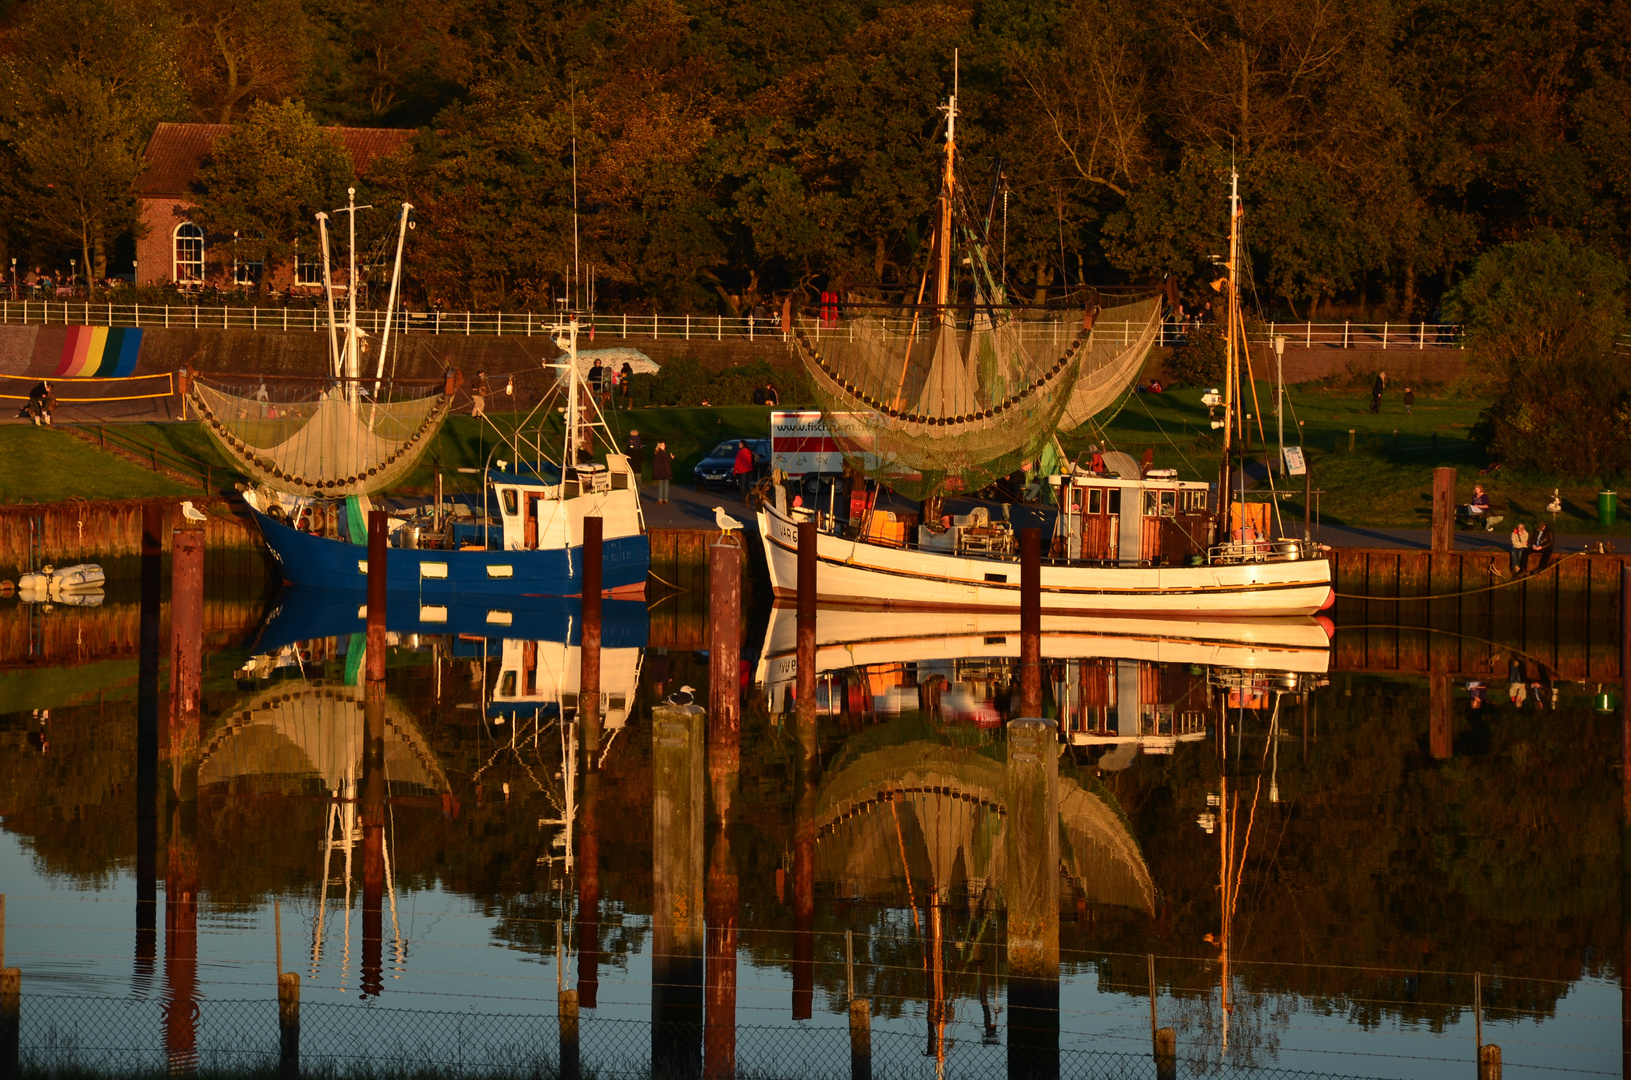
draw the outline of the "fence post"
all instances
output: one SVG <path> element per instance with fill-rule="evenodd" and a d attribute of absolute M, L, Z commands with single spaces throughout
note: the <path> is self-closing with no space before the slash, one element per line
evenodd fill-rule
<path fill-rule="evenodd" d="M 166 303 L 164 310 L 164 322 L 165 328 L 170 328 L 170 306 Z"/>
<path fill-rule="evenodd" d="M 258 330 L 258 306 L 251 306 L 252 320 L 252 330 Z"/>
<path fill-rule="evenodd" d="M 282 328 L 285 333 L 288 329 L 288 308 L 285 306 L 282 310 Z"/>
<path fill-rule="evenodd" d="M 685 340 L 690 340 L 691 332 L 691 318 L 688 313 L 685 317 Z"/>
<path fill-rule="evenodd" d="M 280 1061 L 279 1072 L 280 1080 L 298 1080 L 300 1073 L 300 976 L 295 972 L 285 972 L 278 976 L 278 1004 Z"/>
<path fill-rule="evenodd" d="M 1419 338 L 1419 349 L 1425 349 L 1425 322 L 1423 321 L 1420 325 Z"/>
<path fill-rule="evenodd" d="M 1311 320 L 1306 324 L 1305 339 L 1305 348 L 1311 348 L 1312 334 L 1312 325 Z"/>
<path fill-rule="evenodd" d="M 578 991 L 564 988 L 558 994 L 559 1046 L 559 1073 L 561 1080 L 578 1080 L 580 1075 L 579 1012 Z"/>
<path fill-rule="evenodd" d="M 722 316 L 716 316 L 716 340 L 722 340 Z"/>
<path fill-rule="evenodd" d="M 1343 345 L 1344 350 L 1350 348 L 1350 333 L 1351 321 L 1345 320 L 1344 326 Z"/>
<path fill-rule="evenodd" d="M 622 314 L 622 330 L 621 337 L 627 340 L 628 334 L 628 317 L 626 312 Z"/>
<path fill-rule="evenodd" d="M 1348 453 L 1354 453 L 1356 446 L 1356 433 L 1355 429 L 1348 429 Z"/>
<path fill-rule="evenodd" d="M 871 1080 L 872 1070 L 870 1003 L 868 999 L 855 999 L 850 1002 L 850 1026 L 851 1080 Z"/>
<path fill-rule="evenodd" d="M 0 968 L 0 1076 L 19 1077 L 20 1037 L 20 968 Z"/>
<path fill-rule="evenodd" d="M 1383 325 L 1382 344 L 1382 349 L 1385 351 L 1388 345 L 1388 336 L 1389 324 L 1385 321 Z"/>
<path fill-rule="evenodd" d="M 1478 1068 L 1478 1080 L 1501 1080 L 1502 1074 L 1502 1055 L 1499 1045 L 1493 1044 L 1487 1044 L 1479 1047 Z"/>
<path fill-rule="evenodd" d="M 471 332 L 471 313 L 467 311 L 465 320 L 466 324 L 466 336 L 470 336 Z"/>

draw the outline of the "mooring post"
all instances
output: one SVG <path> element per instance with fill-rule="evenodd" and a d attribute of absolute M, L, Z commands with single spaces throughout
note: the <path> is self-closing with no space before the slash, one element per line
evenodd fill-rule
<path fill-rule="evenodd" d="M 135 970 L 138 984 L 152 979 L 156 968 L 157 930 L 157 867 L 159 751 L 158 723 L 162 581 L 162 507 L 149 501 L 142 507 L 140 632 L 138 687 L 136 789 L 136 913 Z"/>
<path fill-rule="evenodd" d="M 601 658 L 603 594 L 603 519 L 597 515 L 583 518 L 583 570 L 582 593 L 583 624 L 580 653 L 580 683 L 578 703 L 579 726 L 586 773 L 598 771 L 602 714 L 601 701 Z"/>
<path fill-rule="evenodd" d="M 9 1080 L 20 1076 L 20 969 L 13 967 L 0 969 L 0 1075 Z"/>
<path fill-rule="evenodd" d="M 1040 566 L 1041 532 L 1036 528 L 1025 528 L 1020 531 L 1021 565 L 1020 569 L 1021 689 L 1020 715 L 1024 717 L 1039 716 L 1042 710 L 1040 636 L 1041 626 L 1040 601 Z"/>
<path fill-rule="evenodd" d="M 1058 874 L 1059 856 L 1057 727 L 1051 719 L 1023 718 L 1008 722 L 1006 773 L 1007 820 L 1006 847 L 1007 948 L 1009 973 L 1009 1035 L 1008 1076 L 1013 1080 L 1055 1080 L 1059 1075 L 1059 937 Z"/>
<path fill-rule="evenodd" d="M 816 562 L 817 528 L 813 520 L 798 523 L 797 636 L 795 726 L 802 754 L 797 772 L 799 797 L 795 806 L 793 866 L 793 901 L 794 917 L 792 1018 L 811 1019 L 813 1006 L 814 818 L 818 748 L 818 734 L 815 695 L 817 602 Z"/>
<path fill-rule="evenodd" d="M 172 534 L 171 667 L 169 734 L 169 761 L 172 777 L 172 797 L 179 801 L 194 802 L 197 797 L 197 770 L 201 731 L 201 706 L 204 558 L 204 534 L 196 523 L 186 522 Z"/>
<path fill-rule="evenodd" d="M 1478 1080 L 1501 1080 L 1502 1074 L 1502 1056 L 1500 1046 L 1495 1044 L 1485 1044 L 1479 1048 L 1478 1067 Z"/>
<path fill-rule="evenodd" d="M 797 524 L 797 586 L 796 591 L 797 613 L 796 695 L 798 709 L 804 709 L 807 702 L 813 718 L 815 677 L 815 637 L 817 614 L 816 552 L 818 539 L 817 525 L 813 520 Z"/>
<path fill-rule="evenodd" d="M 1622 911 L 1622 973 L 1631 969 L 1631 935 L 1631 565 L 1622 560 L 1620 578 L 1620 642 L 1622 745 L 1621 895 Z M 1622 1075 L 1631 1077 L 1631 979 L 1622 974 L 1621 986 L 1622 1006 Z"/>
<path fill-rule="evenodd" d="M 872 1080 L 872 1066 L 870 1000 L 865 998 L 851 1000 L 849 1009 L 851 1072 L 851 1080 Z"/>
<path fill-rule="evenodd" d="M 1154 1054 L 1158 1080 L 1177 1080 L 1176 1029 L 1168 1027 L 1159 1029 L 1156 1033 Z"/>
<path fill-rule="evenodd" d="M 279 1071 L 280 1080 L 299 1080 L 300 1072 L 300 975 L 295 972 L 285 972 L 278 976 L 278 1002 L 280 1062 Z"/>
<path fill-rule="evenodd" d="M 364 703 L 364 737 L 361 786 L 363 940 L 360 989 L 365 997 L 378 996 L 383 990 L 383 908 L 385 871 L 384 826 L 386 787 L 384 745 L 387 632 L 386 625 L 388 522 L 385 510 L 370 510 L 368 520 L 368 554 L 366 668 Z"/>
<path fill-rule="evenodd" d="M 728 828 L 721 828 L 714 835 L 706 886 L 705 1018 L 703 1072 L 704 1080 L 737 1080 L 737 956 L 739 941 L 739 894 L 737 865 L 732 853 Z"/>
<path fill-rule="evenodd" d="M 577 969 L 579 1003 L 582 1008 L 596 1009 L 598 990 L 598 951 L 600 883 L 599 877 L 598 772 L 586 770 L 582 777 L 582 793 L 578 804 L 577 879 L 578 958 Z"/>
<path fill-rule="evenodd" d="M 709 549 L 709 662 L 708 763 L 715 812 L 720 823 L 729 824 L 733 795 L 739 769 L 741 626 L 741 583 L 742 549 L 738 542 L 720 537 Z"/>
<path fill-rule="evenodd" d="M 694 1079 L 702 1072 L 705 928 L 704 884 L 705 805 L 708 797 L 705 776 L 705 710 L 695 705 L 662 705 L 652 709 L 653 885 L 651 928 L 651 1075 L 658 1080 Z"/>
<path fill-rule="evenodd" d="M 559 1075 L 562 1080 L 579 1080 L 580 1073 L 579 1010 L 578 994 L 575 990 L 563 989 L 558 994 L 559 1056 Z"/>
<path fill-rule="evenodd" d="M 1455 503 L 1456 469 L 1448 467 L 1439 467 L 1434 469 L 1433 482 L 1433 516 L 1431 550 L 1435 553 L 1446 553 L 1455 550 Z"/>

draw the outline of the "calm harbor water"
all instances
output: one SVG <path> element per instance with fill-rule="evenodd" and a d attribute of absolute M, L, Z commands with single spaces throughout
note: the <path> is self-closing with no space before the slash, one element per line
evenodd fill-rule
<path fill-rule="evenodd" d="M 5 963 L 23 970 L 22 1045 L 38 1064 L 91 1063 L 113 1072 L 197 1059 L 214 1066 L 276 1062 L 276 968 L 300 974 L 307 1061 L 439 1062 L 451 1069 L 552 1065 L 558 989 L 578 990 L 586 1067 L 678 1075 L 823 1076 L 847 1073 L 851 998 L 870 1002 L 878 1075 L 989 1076 L 1023 1052 L 1030 1074 L 1064 1074 L 1153 1075 L 1151 1021 L 1175 1029 L 1181 1076 L 1265 1068 L 1374 1078 L 1471 1074 L 1480 1027 L 1512 1075 L 1620 1073 L 1623 917 L 1619 846 L 1621 721 L 1589 674 L 1618 657 L 1614 638 L 1546 650 L 1458 637 L 1454 657 L 1411 674 L 1408 629 L 1279 625 L 1044 623 L 1042 714 L 1056 724 L 1057 781 L 1041 803 L 1025 794 L 1042 761 L 1009 733 L 1018 705 L 1018 619 L 820 613 L 814 727 L 798 722 L 791 612 L 750 611 L 740 661 L 741 744 L 735 773 L 702 722 L 654 721 L 652 708 L 685 685 L 706 705 L 709 657 L 637 605 L 607 604 L 602 659 L 604 734 L 587 755 L 576 715 L 582 612 L 570 602 L 518 616 L 511 627 L 402 625 L 391 635 L 381 754 L 368 760 L 361 626 L 353 602 L 286 596 L 271 620 L 247 635 L 220 630 L 207 653 L 196 801 L 168 804 L 149 825 L 150 869 L 137 810 L 137 657 L 128 631 L 95 633 L 131 613 L 0 608 L 10 643 L 0 684 L 0 890 L 5 893 Z"/>

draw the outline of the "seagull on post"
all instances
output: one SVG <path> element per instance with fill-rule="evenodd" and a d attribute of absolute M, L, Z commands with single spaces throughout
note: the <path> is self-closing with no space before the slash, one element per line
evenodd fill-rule
<path fill-rule="evenodd" d="M 664 700 L 664 704 L 681 707 L 692 705 L 695 700 L 694 696 L 695 692 L 693 687 L 683 684 L 679 689 L 667 696 Z"/>
<path fill-rule="evenodd" d="M 185 500 L 180 503 L 183 517 L 188 521 L 193 522 L 203 522 L 207 520 L 207 515 L 196 508 L 190 500 Z"/>
<path fill-rule="evenodd" d="M 715 517 L 716 523 L 724 535 L 729 536 L 732 532 L 741 531 L 744 527 L 743 522 L 725 513 L 723 506 L 715 506 Z"/>

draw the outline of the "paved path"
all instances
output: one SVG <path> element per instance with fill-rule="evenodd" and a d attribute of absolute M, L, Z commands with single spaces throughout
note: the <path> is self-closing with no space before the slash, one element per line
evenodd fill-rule
<path fill-rule="evenodd" d="M 1395 529 L 1328 525 L 1315 527 L 1314 537 L 1317 541 L 1335 547 L 1400 548 L 1404 549 L 1427 550 L 1431 549 L 1431 531 L 1427 529 Z M 1487 532 L 1482 530 L 1459 530 L 1455 535 L 1456 549 L 1465 551 L 1488 550 L 1509 550 L 1512 523 L 1511 518 Z M 1558 535 L 1555 551 L 1578 551 L 1589 547 L 1595 551 L 1598 543 L 1606 543 L 1610 551 L 1614 550 L 1612 536 Z"/>

